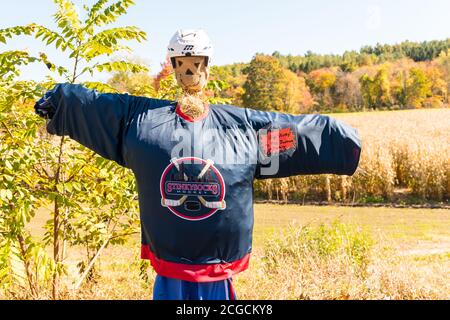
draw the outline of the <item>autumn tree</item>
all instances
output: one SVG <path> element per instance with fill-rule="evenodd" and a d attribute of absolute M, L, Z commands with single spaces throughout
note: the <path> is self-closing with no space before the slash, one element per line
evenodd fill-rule
<path fill-rule="evenodd" d="M 387 69 L 386 67 L 381 67 L 373 78 L 367 74 L 364 74 L 360 79 L 362 97 L 365 104 L 368 108 L 374 109 L 388 107 L 392 105 L 391 94 L 391 88 L 389 79 Z"/>
<path fill-rule="evenodd" d="M 406 101 L 409 106 L 412 106 L 417 108 L 422 106 L 423 101 L 429 96 L 431 95 L 431 83 L 427 76 L 425 72 L 419 68 L 412 68 L 409 72 L 409 77 L 407 81 L 406 90 Z"/>
<path fill-rule="evenodd" d="M 146 96 L 150 96 L 153 92 L 153 78 L 149 74 L 144 72 L 135 74 L 125 71 L 123 72 L 118 72 L 114 73 L 112 77 L 107 81 L 108 84 L 119 92 L 124 93 L 128 93 L 133 95 Z"/>
<path fill-rule="evenodd" d="M 430 83 L 431 94 L 424 102 L 423 107 L 441 107 L 444 102 L 447 98 L 448 92 L 448 88 L 443 71 L 436 65 L 427 63 L 427 65 L 424 71 Z"/>
<path fill-rule="evenodd" d="M 287 77 L 292 78 L 292 74 L 287 74 L 285 69 L 283 69 L 279 61 L 273 57 L 262 55 L 256 55 L 247 67 L 242 71 L 248 76 L 243 86 L 245 92 L 243 95 L 243 105 L 247 107 L 251 107 L 262 110 L 286 111 L 293 105 L 299 102 L 298 96 L 291 90 L 292 88 L 288 82 Z M 290 95 L 286 100 L 286 93 Z"/>
<path fill-rule="evenodd" d="M 335 85 L 335 100 L 338 106 L 342 106 L 342 109 L 360 110 L 363 104 L 361 92 L 361 85 L 357 77 L 352 73 L 341 73 L 337 78 Z"/>
<path fill-rule="evenodd" d="M 283 76 L 280 82 L 281 97 L 283 102 L 282 109 L 278 110 L 288 113 L 294 113 L 296 114 L 302 111 L 304 112 L 308 110 L 311 106 L 313 102 L 307 86 L 304 79 L 299 77 L 294 73 L 286 69 L 282 69 Z"/>
<path fill-rule="evenodd" d="M 221 98 L 229 99 L 233 105 L 243 105 L 242 99 L 245 92 L 243 86 L 246 80 L 246 76 L 242 71 L 247 65 L 243 63 L 235 63 L 230 65 L 220 66 L 211 66 L 210 72 L 210 76 L 212 80 L 218 80 L 223 81 L 227 83 L 227 87 L 221 90 L 219 94 Z"/>
<path fill-rule="evenodd" d="M 309 73 L 308 78 L 308 83 L 312 91 L 318 99 L 319 104 L 323 107 L 327 108 L 331 108 L 333 105 L 332 91 L 334 87 L 336 80 L 336 75 L 334 70 L 330 69 L 319 69 Z"/>
<path fill-rule="evenodd" d="M 153 81 L 153 86 L 155 90 L 159 90 L 161 86 L 161 82 L 166 79 L 170 77 L 170 76 L 173 72 L 173 67 L 171 62 L 169 58 L 167 57 L 165 61 L 161 64 L 161 69 L 159 73 L 156 76 Z"/>
<path fill-rule="evenodd" d="M 307 113 L 311 111 L 316 102 L 315 101 L 313 95 L 312 95 L 304 77 L 300 76 L 297 76 L 298 81 L 297 79 L 298 84 L 296 84 L 296 88 L 299 92 L 299 112 L 302 113 Z"/>
<path fill-rule="evenodd" d="M 443 79 L 446 84 L 447 88 L 446 93 L 446 98 L 445 100 L 447 104 L 450 103 L 449 95 L 450 93 L 450 49 L 446 51 L 443 51 L 440 55 L 436 60 L 436 63 L 438 67 L 441 71 L 443 75 Z"/>

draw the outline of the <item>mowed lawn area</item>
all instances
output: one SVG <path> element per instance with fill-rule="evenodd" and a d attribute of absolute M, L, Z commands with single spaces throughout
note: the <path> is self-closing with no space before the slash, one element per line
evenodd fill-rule
<path fill-rule="evenodd" d="M 355 299 L 378 298 L 385 299 L 426 298 L 450 299 L 450 210 L 376 207 L 303 206 L 297 205 L 255 204 L 254 245 L 250 269 L 235 277 L 235 284 L 240 299 Z M 370 237 L 373 241 L 367 273 L 363 276 L 347 273 L 345 261 L 322 257 L 311 266 L 311 260 L 306 267 L 302 261 L 286 259 L 286 267 L 290 274 L 274 269 L 267 265 L 266 256 L 274 239 L 281 238 L 290 227 L 300 228 L 305 226 L 314 227 L 323 223 L 328 225 L 336 221 L 346 226 L 351 226 Z M 139 236 L 135 236 L 125 245 L 108 247 L 101 255 L 96 271 L 97 275 L 94 280 L 86 284 L 78 292 L 70 291 L 71 281 L 66 282 L 68 289 L 63 298 L 72 299 L 150 299 L 154 274 L 150 267 L 140 262 L 139 255 Z M 67 261 L 70 278 L 74 281 L 78 275 L 76 266 L 83 253 L 83 248 L 70 248 L 69 260 Z M 32 224 L 34 235 L 43 234 L 39 228 L 49 216 L 42 211 Z M 340 268 L 333 263 L 342 264 Z"/>

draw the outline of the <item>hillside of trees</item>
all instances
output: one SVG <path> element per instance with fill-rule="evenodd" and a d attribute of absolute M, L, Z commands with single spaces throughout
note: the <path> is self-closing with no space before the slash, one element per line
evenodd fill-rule
<path fill-rule="evenodd" d="M 322 68 L 327 68 L 339 66 L 344 72 L 353 71 L 357 68 L 367 65 L 378 64 L 403 58 L 409 58 L 416 62 L 423 61 L 429 61 L 438 57 L 441 52 L 446 51 L 450 48 L 450 39 L 440 41 L 436 40 L 432 41 L 425 41 L 420 43 L 407 41 L 393 45 L 383 44 L 378 44 L 375 46 L 365 46 L 361 48 L 359 52 L 355 51 L 348 51 L 341 55 L 334 55 L 330 54 L 326 55 L 315 54 L 309 50 L 304 56 L 281 55 L 277 50 L 272 55 L 279 59 L 283 66 L 294 72 L 301 72 L 308 73 L 314 70 Z"/>
<path fill-rule="evenodd" d="M 237 64 L 215 67 L 212 73 L 230 86 L 220 94 L 224 97 L 232 99 L 234 104 L 263 109 L 297 113 L 310 112 L 331 112 L 358 111 L 374 109 L 396 109 L 438 107 L 447 106 L 449 102 L 448 93 L 450 89 L 450 39 L 442 41 L 432 41 L 419 43 L 405 42 L 395 45 L 378 45 L 374 47 L 364 46 L 359 52 L 350 51 L 340 55 L 322 55 L 309 52 L 302 56 L 282 55 L 276 51 L 270 56 L 257 53 L 249 64 Z"/>
<path fill-rule="evenodd" d="M 427 41 L 419 43 L 408 41 L 393 45 L 365 46 L 358 51 L 348 51 L 341 55 L 325 55 L 309 52 L 301 56 L 285 55 L 275 52 L 271 55 L 256 54 L 249 63 L 238 63 L 221 66 L 212 66 L 211 71 L 212 77 L 208 93 L 213 101 L 266 110 L 273 110 L 292 113 L 323 112 L 344 112 L 374 110 L 391 110 L 417 108 L 430 108 L 445 107 L 449 105 L 450 77 L 450 38 L 442 41 Z M 115 89 L 139 95 L 155 96 L 154 90 L 158 91 L 161 81 L 170 88 L 176 86 L 174 80 L 170 81 L 171 67 L 167 62 L 162 65 L 162 70 L 155 78 L 146 74 L 134 75 L 121 72 L 114 74 L 108 83 Z"/>

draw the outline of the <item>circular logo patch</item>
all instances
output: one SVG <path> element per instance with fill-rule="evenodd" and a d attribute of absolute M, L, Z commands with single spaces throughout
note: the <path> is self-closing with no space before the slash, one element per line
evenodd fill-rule
<path fill-rule="evenodd" d="M 218 211 L 226 209 L 225 196 L 225 184 L 222 176 L 212 160 L 206 160 L 195 157 L 185 157 L 181 158 L 173 158 L 162 174 L 160 182 L 161 202 L 162 206 L 166 207 L 174 214 L 179 217 L 187 220 L 196 221 L 208 218 Z"/>

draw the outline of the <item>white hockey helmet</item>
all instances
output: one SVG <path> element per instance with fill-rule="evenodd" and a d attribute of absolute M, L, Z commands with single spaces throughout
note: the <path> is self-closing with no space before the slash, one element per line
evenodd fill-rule
<path fill-rule="evenodd" d="M 210 63 L 213 52 L 213 48 L 210 40 L 208 36 L 204 30 L 200 29 L 187 29 L 183 30 L 178 30 L 171 39 L 168 48 L 168 52 L 167 56 L 171 59 L 172 65 L 174 65 L 174 59 L 172 58 L 183 56 L 203 56 L 207 57 L 206 66 Z"/>

